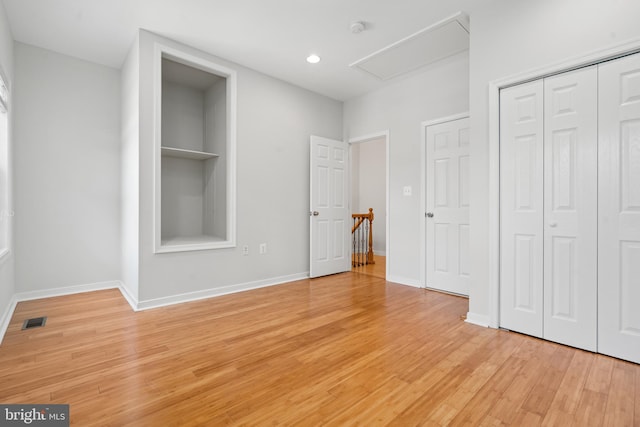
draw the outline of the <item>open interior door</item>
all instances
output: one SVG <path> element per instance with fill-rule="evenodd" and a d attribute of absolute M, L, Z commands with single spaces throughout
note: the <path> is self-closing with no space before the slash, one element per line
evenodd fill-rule
<path fill-rule="evenodd" d="M 426 127 L 426 164 L 426 246 L 426 287 L 463 295 L 469 295 L 469 223 L 469 118 L 463 118 Z"/>
<path fill-rule="evenodd" d="M 311 135 L 310 143 L 310 277 L 317 277 L 347 271 L 351 269 L 350 254 L 350 216 L 348 202 L 347 174 L 348 156 L 347 143 Z"/>

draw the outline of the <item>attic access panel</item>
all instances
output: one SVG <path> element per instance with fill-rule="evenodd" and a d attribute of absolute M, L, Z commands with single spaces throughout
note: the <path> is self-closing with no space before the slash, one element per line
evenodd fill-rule
<path fill-rule="evenodd" d="M 368 73 L 381 80 L 388 80 L 469 49 L 469 39 L 468 18 L 460 12 L 452 16 L 421 30 L 414 34 L 388 46 L 351 64 L 350 67 L 356 68 Z"/>

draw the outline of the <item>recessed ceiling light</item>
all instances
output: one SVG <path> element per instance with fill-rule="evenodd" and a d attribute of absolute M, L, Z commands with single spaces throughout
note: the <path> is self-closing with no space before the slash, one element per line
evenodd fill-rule
<path fill-rule="evenodd" d="M 314 64 L 319 63 L 321 58 L 317 55 L 315 54 L 311 54 L 306 58 L 307 62 L 312 63 L 310 64 Z"/>

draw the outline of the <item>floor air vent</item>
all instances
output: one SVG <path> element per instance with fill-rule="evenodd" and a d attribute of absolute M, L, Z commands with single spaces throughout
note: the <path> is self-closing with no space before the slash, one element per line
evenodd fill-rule
<path fill-rule="evenodd" d="M 47 317 L 37 317 L 39 318 L 34 318 L 25 320 L 22 327 L 22 330 L 30 329 L 44 326 L 46 322 Z"/>

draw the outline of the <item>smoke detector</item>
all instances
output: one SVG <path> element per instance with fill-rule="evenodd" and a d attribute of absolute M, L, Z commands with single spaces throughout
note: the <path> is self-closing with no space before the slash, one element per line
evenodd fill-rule
<path fill-rule="evenodd" d="M 355 21 L 351 23 L 350 28 L 350 29 L 353 34 L 357 34 L 365 30 L 365 23 L 361 21 Z"/>

